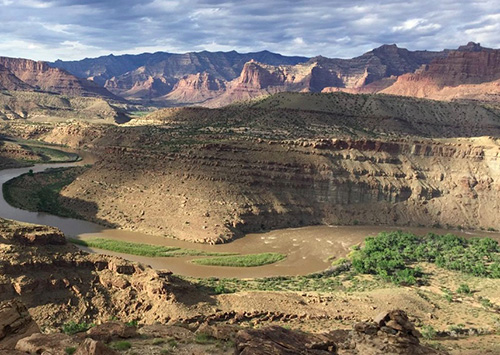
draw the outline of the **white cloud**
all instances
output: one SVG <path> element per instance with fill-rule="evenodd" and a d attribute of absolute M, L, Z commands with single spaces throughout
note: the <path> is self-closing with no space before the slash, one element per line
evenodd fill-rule
<path fill-rule="evenodd" d="M 433 23 L 429 23 L 426 19 L 418 18 L 412 18 L 414 19 L 409 19 L 403 22 L 400 26 L 396 26 L 392 27 L 392 32 L 406 32 L 411 31 L 426 32 L 439 30 L 441 27 L 441 25 Z"/>
<path fill-rule="evenodd" d="M 240 52 L 256 51 L 265 49 L 290 55 L 345 57 L 355 56 L 386 43 L 396 43 L 403 48 L 436 50 L 454 48 L 471 40 L 482 42 L 484 46 L 500 47 L 500 2 L 496 0 L 418 0 L 408 0 L 404 2 L 397 0 L 352 0 L 348 2 L 341 0 L 254 0 L 250 1 L 230 0 L 47 0 L 0 0 L 0 55 L 21 56 L 38 59 L 76 59 L 104 54 L 137 53 L 148 51 L 184 52 L 206 50 L 236 50 Z M 25 43 L 38 46 L 29 50 Z"/>

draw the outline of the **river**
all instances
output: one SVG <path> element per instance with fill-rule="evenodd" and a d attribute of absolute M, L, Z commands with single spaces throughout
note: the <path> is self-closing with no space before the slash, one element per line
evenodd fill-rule
<path fill-rule="evenodd" d="M 429 228 L 392 227 L 388 226 L 315 226 L 277 230 L 264 233 L 253 233 L 227 244 L 213 245 L 195 244 L 173 239 L 117 229 L 109 229 L 87 221 L 55 216 L 49 214 L 27 211 L 12 207 L 5 200 L 2 193 L 0 201 L 0 217 L 31 223 L 54 226 L 62 230 L 66 235 L 84 240 L 98 237 L 119 240 L 218 252 L 229 252 L 247 254 L 270 252 L 286 253 L 287 259 L 274 264 L 257 267 L 246 268 L 207 266 L 197 265 L 190 262 L 194 257 L 180 257 L 160 258 L 144 257 L 86 248 L 87 251 L 119 256 L 129 260 L 138 261 L 158 269 L 167 269 L 176 274 L 194 277 L 215 277 L 246 278 L 278 276 L 304 275 L 324 270 L 330 265 L 332 257 L 337 258 L 345 256 L 353 245 L 361 242 L 368 236 L 373 236 L 380 232 L 399 229 L 421 235 L 431 232 L 438 233 L 451 233 L 467 236 L 487 236 L 500 241 L 500 234 L 484 231 L 471 233 Z M 0 184 L 29 171 L 39 172 L 52 167 L 67 167 L 91 162 L 93 157 L 83 154 L 83 161 L 76 163 L 39 164 L 32 167 L 0 170 Z"/>

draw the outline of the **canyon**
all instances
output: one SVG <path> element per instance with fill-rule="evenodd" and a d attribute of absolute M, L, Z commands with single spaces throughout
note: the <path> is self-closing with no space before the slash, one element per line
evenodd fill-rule
<path fill-rule="evenodd" d="M 122 127 L 82 124 L 39 125 L 28 129 L 21 125 L 9 124 L 10 133 L 15 136 L 94 150 L 99 157 L 98 161 L 61 192 L 61 204 L 91 221 L 141 232 L 206 243 L 223 243 L 250 232 L 317 224 L 360 224 L 418 226 L 459 226 L 474 229 L 500 228 L 496 215 L 498 169 L 496 164 L 500 151 L 495 137 L 500 129 L 497 113 L 471 104 L 445 103 L 385 96 L 375 97 L 342 93 L 324 94 L 302 94 L 286 93 L 247 105 L 216 110 L 199 108 L 164 109 L 134 120 Z M 372 132 L 385 132 L 374 138 Z"/>
<path fill-rule="evenodd" d="M 85 354 L 92 348 L 114 355 L 118 343 L 129 342 L 123 353 L 298 353 L 444 353 L 468 354 L 498 351 L 499 272 L 498 221 L 500 168 L 499 51 L 471 43 L 452 51 L 412 51 L 388 44 L 351 59 L 288 57 L 266 51 L 242 54 L 236 52 L 162 53 L 101 57 L 79 61 L 50 63 L 0 57 L 0 169 L 24 168 L 15 180 L 23 199 L 37 212 L 47 203 L 69 213 L 68 229 L 36 225 L 0 218 L 0 313 L 9 315 L 0 321 L 0 354 L 21 351 Z M 230 271 L 243 266 L 200 266 L 202 274 L 171 273 L 181 262 L 173 255 L 140 256 L 138 241 L 150 248 L 181 246 L 191 262 L 203 254 L 189 254 L 186 250 L 223 250 L 240 255 L 278 251 L 286 259 L 265 265 L 270 272 L 249 265 L 243 273 Z M 414 260 L 407 256 L 410 236 L 399 232 L 397 240 L 369 260 L 370 243 L 385 237 L 375 231 L 408 230 L 436 231 L 443 236 L 429 236 L 442 258 L 426 255 Z M 87 247 L 80 242 L 99 236 L 130 243 L 131 253 Z M 50 162 L 74 170 L 64 182 L 38 164 Z M 472 262 L 441 248 L 448 244 L 484 256 Z M 321 228 L 339 228 L 341 248 L 321 234 Z M 35 190 L 46 183 L 53 191 L 34 200 L 23 189 Z M 363 237 L 348 238 L 349 227 L 372 231 Z M 278 229 L 303 235 L 276 242 Z M 303 243 L 313 244 L 318 253 L 296 253 Z M 360 262 L 380 267 L 375 271 L 361 271 Z M 93 226 L 77 241 L 80 225 Z M 39 221 L 53 221 L 55 216 L 38 213 Z M 315 268 L 300 271 L 300 262 L 315 264 Z M 391 254 L 390 247 L 399 242 L 402 248 Z M 78 328 L 75 334 L 63 334 L 71 326 Z M 253 241 L 260 241 L 260 248 L 247 247 Z M 5 176 L 15 177 L 15 171 L 4 171 Z M 395 264 L 396 272 L 383 268 Z M 76 153 L 85 159 L 76 163 Z M 294 248 L 281 248 L 289 242 Z"/>

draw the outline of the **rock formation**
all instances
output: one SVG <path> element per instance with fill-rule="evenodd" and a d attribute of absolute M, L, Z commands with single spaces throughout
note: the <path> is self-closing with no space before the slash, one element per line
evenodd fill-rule
<path fill-rule="evenodd" d="M 143 320 L 167 322 L 177 309 L 175 293 L 185 287 L 173 280 L 169 272 L 163 271 L 155 271 L 148 267 L 114 257 L 85 253 L 72 244 L 68 244 L 59 230 L 50 227 L 20 224 L 5 220 L 0 220 L 0 301 L 7 301 L 15 298 L 20 300 L 29 308 L 38 324 L 45 326 L 57 324 L 71 320 L 85 320 L 89 322 L 108 319 L 112 316 L 125 320 L 135 319 L 139 315 Z M 19 333 L 29 329 L 29 318 L 17 304 L 2 303 L 1 311 L 18 316 Z M 18 329 L 11 326 L 1 334 L 8 337 Z M 187 287 L 185 295 L 190 294 Z"/>
<path fill-rule="evenodd" d="M 347 60 L 318 57 L 312 59 L 297 57 L 286 57 L 265 51 L 256 53 L 241 54 L 234 52 L 211 52 L 189 53 L 179 55 L 159 52 L 152 55 L 144 54 L 136 56 L 111 56 L 72 62 L 57 61 L 51 65 L 59 68 L 63 68 L 82 78 L 91 78 L 116 94 L 129 99 L 140 100 L 153 100 L 173 105 L 200 104 L 217 107 L 236 101 L 249 99 L 281 91 L 311 91 L 318 92 L 326 88 L 333 87 L 350 89 L 363 87 L 376 81 L 414 71 L 422 65 L 427 64 L 434 58 L 443 56 L 445 52 L 409 51 L 390 44 L 375 49 L 359 57 Z"/>
<path fill-rule="evenodd" d="M 15 346 L 18 340 L 40 332 L 38 325 L 33 320 L 28 312 L 26 306 L 16 299 L 0 302 L 0 351 L 6 349 L 14 349 Z"/>
<path fill-rule="evenodd" d="M 459 225 L 474 228 L 499 228 L 494 208 L 498 195 L 496 170 L 492 169 L 500 153 L 495 139 L 460 139 L 444 137 L 496 134 L 500 131 L 498 117 L 493 111 L 470 104 L 445 103 L 377 95 L 371 96 L 336 94 L 286 94 L 277 95 L 253 104 L 217 110 L 187 108 L 159 111 L 151 115 L 160 123 L 179 128 L 173 131 L 147 126 L 139 127 L 101 128 L 70 125 L 62 125 L 37 137 L 54 143 L 93 147 L 101 152 L 102 159 L 62 191 L 61 203 L 89 219 L 143 232 L 207 242 L 222 242 L 249 232 L 305 225 L 358 223 L 397 225 Z M 426 135 L 440 139 L 398 138 L 408 135 Z M 370 138 L 365 132 L 385 132 L 378 138 Z M 193 134 L 190 127 L 195 127 L 201 133 Z M 220 117 L 224 117 L 224 125 L 220 126 Z M 465 204 L 471 208 L 461 208 Z"/>
<path fill-rule="evenodd" d="M 383 93 L 443 100 L 462 99 L 473 99 L 477 100 L 499 102 L 500 94 L 500 50 L 494 50 L 483 48 L 478 44 L 470 43 L 466 46 L 460 47 L 458 51 L 451 51 L 445 58 L 437 58 L 417 72 L 401 75 L 393 85 L 381 91 Z"/>
<path fill-rule="evenodd" d="M 351 355 L 390 354 L 413 354 L 417 355 L 432 354 L 445 354 L 447 353 L 420 344 L 419 338 L 420 334 L 409 321 L 405 311 L 395 310 L 390 312 L 385 312 L 383 318 L 377 322 L 365 322 L 357 323 L 352 331 L 342 330 L 334 330 L 330 332 L 317 335 L 288 330 L 277 326 L 254 330 L 252 329 L 240 331 L 236 337 L 236 354 L 249 354 L 256 355 L 275 354 L 279 355 L 292 354 L 347 354 Z"/>

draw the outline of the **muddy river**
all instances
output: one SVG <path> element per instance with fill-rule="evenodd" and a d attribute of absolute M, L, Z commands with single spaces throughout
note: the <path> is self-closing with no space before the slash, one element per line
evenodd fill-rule
<path fill-rule="evenodd" d="M 413 228 L 382 226 L 316 226 L 278 230 L 262 233 L 249 234 L 228 244 L 218 245 L 206 245 L 190 243 L 168 238 L 115 229 L 110 229 L 85 221 L 55 216 L 44 213 L 31 212 L 15 208 L 7 204 L 2 195 L 0 202 L 0 217 L 26 222 L 53 226 L 59 228 L 68 236 L 84 239 L 100 237 L 104 238 L 217 252 L 230 252 L 244 254 L 268 252 L 279 252 L 287 255 L 286 259 L 277 263 L 260 267 L 244 268 L 195 265 L 189 261 L 196 257 L 151 258 L 85 248 L 87 251 L 119 256 L 127 259 L 144 263 L 158 269 L 167 269 L 177 274 L 195 277 L 219 277 L 246 278 L 288 275 L 304 275 L 326 269 L 331 263 L 330 259 L 345 256 L 350 250 L 350 246 L 361 242 L 368 236 L 373 236 L 382 231 L 400 229 L 418 234 L 435 233 L 447 233 L 451 231 L 428 228 Z M 40 164 L 27 168 L 0 170 L 0 184 L 29 171 L 39 172 L 51 167 L 63 167 L 92 162 L 92 157 L 84 155 L 83 161 L 78 163 Z M 482 232 L 464 232 L 452 231 L 453 233 L 466 236 L 472 235 L 487 236 L 500 240 L 500 233 Z"/>

